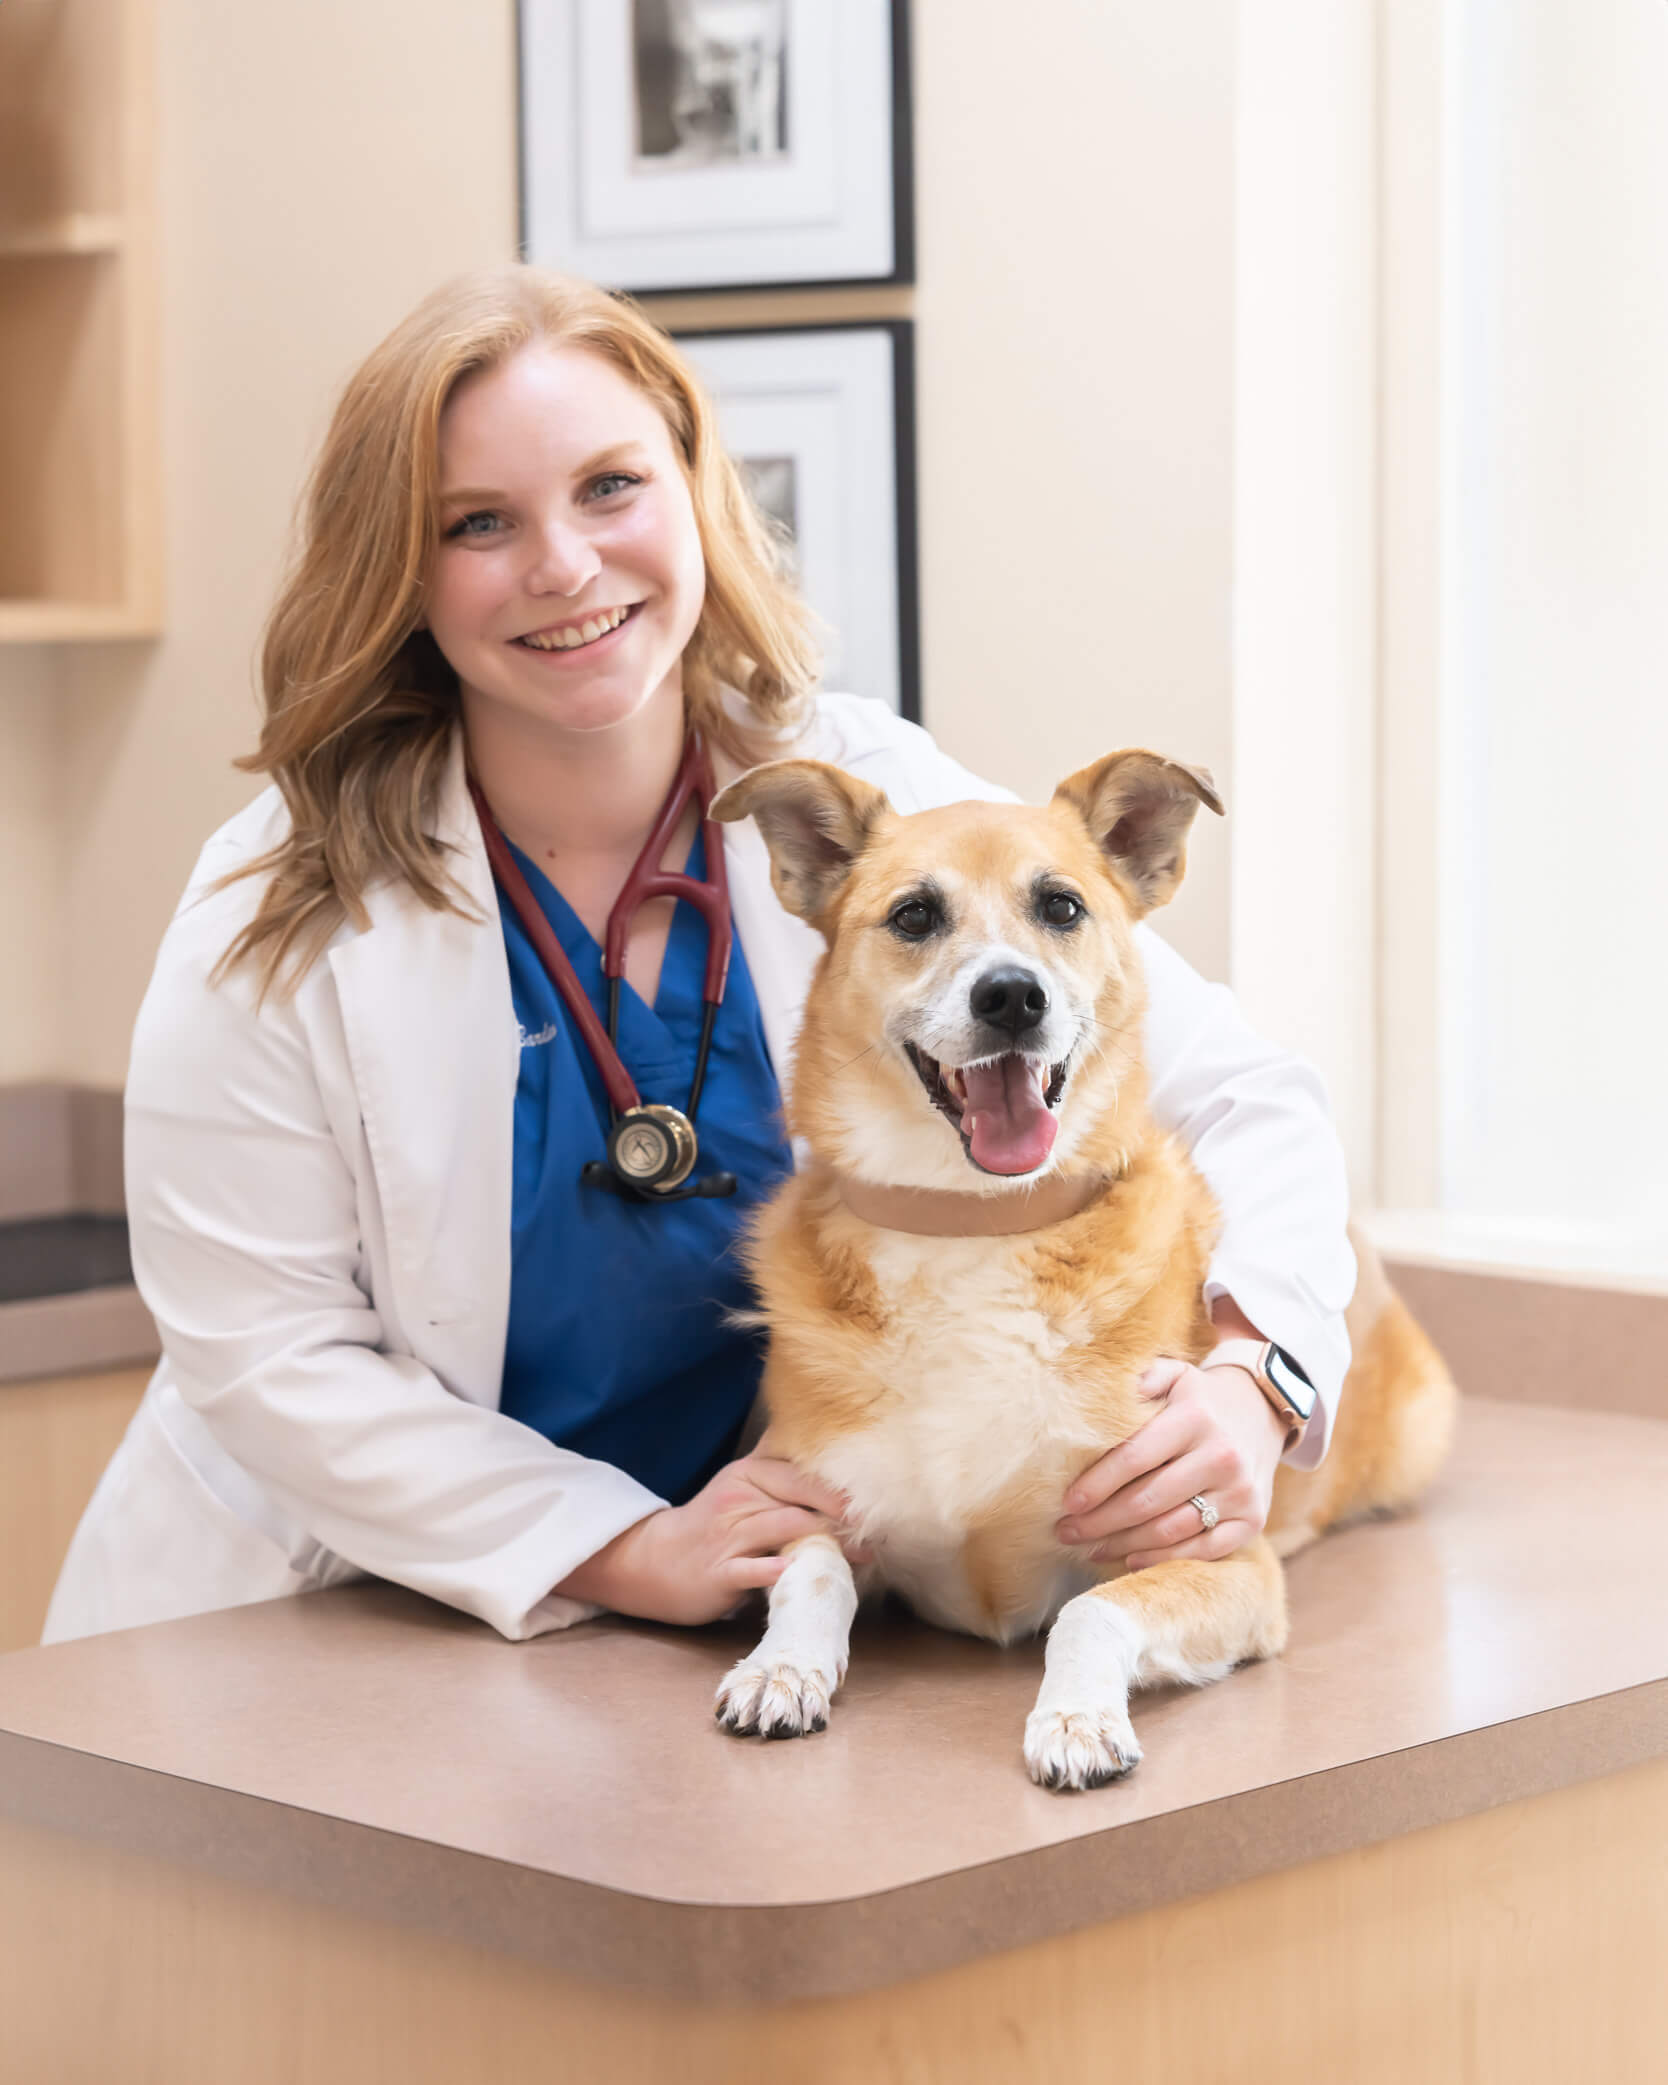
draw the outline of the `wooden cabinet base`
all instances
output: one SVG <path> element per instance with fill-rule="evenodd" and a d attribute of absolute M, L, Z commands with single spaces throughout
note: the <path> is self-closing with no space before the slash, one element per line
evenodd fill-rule
<path fill-rule="evenodd" d="M 77 1377 L 0 1384 L 0 1652 L 37 1644 L 62 1560 L 82 1514 L 144 1393 L 148 1367 Z"/>
<path fill-rule="evenodd" d="M 1668 1762 L 1660 1762 L 926 1978 L 848 1998 L 759 2007 L 711 2007 L 571 1981 L 525 1963 L 322 1909 L 106 1847 L 0 1821 L 0 2036 L 8 2079 L 192 2085 L 511 2085 L 548 2080 L 730 2085 L 744 2077 L 817 2085 L 1006 2085 L 1079 2076 L 1133 2085 L 1284 2085 L 1293 2078 L 1354 2084 L 1563 2085 L 1578 2077 L 1655 2077 L 1668 2041 L 1668 1862 Z"/>

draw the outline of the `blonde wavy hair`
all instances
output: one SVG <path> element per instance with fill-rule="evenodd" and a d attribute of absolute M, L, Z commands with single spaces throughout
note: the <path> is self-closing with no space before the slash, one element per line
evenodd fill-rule
<path fill-rule="evenodd" d="M 438 443 L 441 414 L 458 383 L 536 341 L 583 348 L 613 363 L 661 411 L 686 474 L 706 565 L 705 602 L 682 663 L 689 721 L 740 763 L 752 765 L 800 721 L 819 666 L 810 617 L 783 571 L 779 545 L 720 446 L 712 406 L 675 345 L 630 300 L 530 266 L 511 265 L 461 278 L 440 287 L 382 342 L 348 381 L 304 494 L 296 555 L 267 625 L 260 668 L 265 714 L 258 749 L 235 764 L 274 779 L 290 812 L 290 831 L 276 847 L 232 876 L 268 876 L 255 914 L 228 947 L 214 975 L 253 964 L 259 993 L 293 989 L 345 920 L 367 926 L 366 892 L 389 878 L 401 879 L 426 907 L 473 916 L 447 866 L 448 848 L 430 831 L 460 705 L 457 677 L 423 627 L 424 580 L 438 541 Z M 724 702 L 727 688 L 745 698 L 739 719 Z"/>

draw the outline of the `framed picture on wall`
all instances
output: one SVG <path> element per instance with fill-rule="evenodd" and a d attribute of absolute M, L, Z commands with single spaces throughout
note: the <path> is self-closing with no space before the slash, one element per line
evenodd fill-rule
<path fill-rule="evenodd" d="M 520 0 L 522 235 L 525 258 L 622 289 L 642 293 L 913 280 L 908 0 Z"/>
<path fill-rule="evenodd" d="M 804 597 L 824 627 L 825 686 L 882 699 L 914 721 L 920 718 L 914 455 L 913 338 L 909 321 L 863 321 L 850 324 L 750 329 L 745 332 L 682 332 L 676 337 L 716 401 L 724 443 L 783 539 Z"/>

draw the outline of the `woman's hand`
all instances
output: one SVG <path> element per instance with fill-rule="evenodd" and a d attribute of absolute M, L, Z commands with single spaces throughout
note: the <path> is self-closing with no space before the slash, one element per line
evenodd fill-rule
<path fill-rule="evenodd" d="M 1187 1558 L 1226 1558 L 1263 1530 L 1270 1508 L 1274 1479 L 1286 1441 L 1286 1429 L 1247 1370 L 1225 1366 L 1205 1371 L 1179 1360 L 1163 1359 L 1147 1370 L 1138 1387 L 1163 1403 L 1139 1430 L 1088 1468 L 1068 1489 L 1058 1537 L 1101 1561 L 1121 1560 L 1131 1569 Z M 1218 1513 L 1217 1526 L 1206 1533 L 1192 1496 L 1204 1496 Z"/>
<path fill-rule="evenodd" d="M 749 1589 L 771 1586 L 786 1568 L 783 1547 L 810 1534 L 840 1533 L 848 1502 L 840 1493 L 781 1458 L 756 1451 L 722 1468 L 687 1505 L 659 1509 L 623 1532 L 584 1563 L 554 1590 L 569 1597 L 597 1602 L 621 1613 L 673 1624 L 696 1625 L 714 1621 L 729 1612 Z"/>

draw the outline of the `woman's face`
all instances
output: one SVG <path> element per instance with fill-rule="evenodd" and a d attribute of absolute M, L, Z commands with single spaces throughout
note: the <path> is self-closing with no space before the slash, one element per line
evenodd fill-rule
<path fill-rule="evenodd" d="M 537 343 L 462 381 L 445 406 L 439 433 L 440 539 L 427 580 L 427 626 L 461 682 L 466 719 L 488 705 L 567 732 L 598 732 L 632 717 L 658 696 L 681 702 L 681 658 L 704 605 L 705 569 L 690 493 L 669 431 L 656 406 L 610 363 L 580 348 Z"/>

